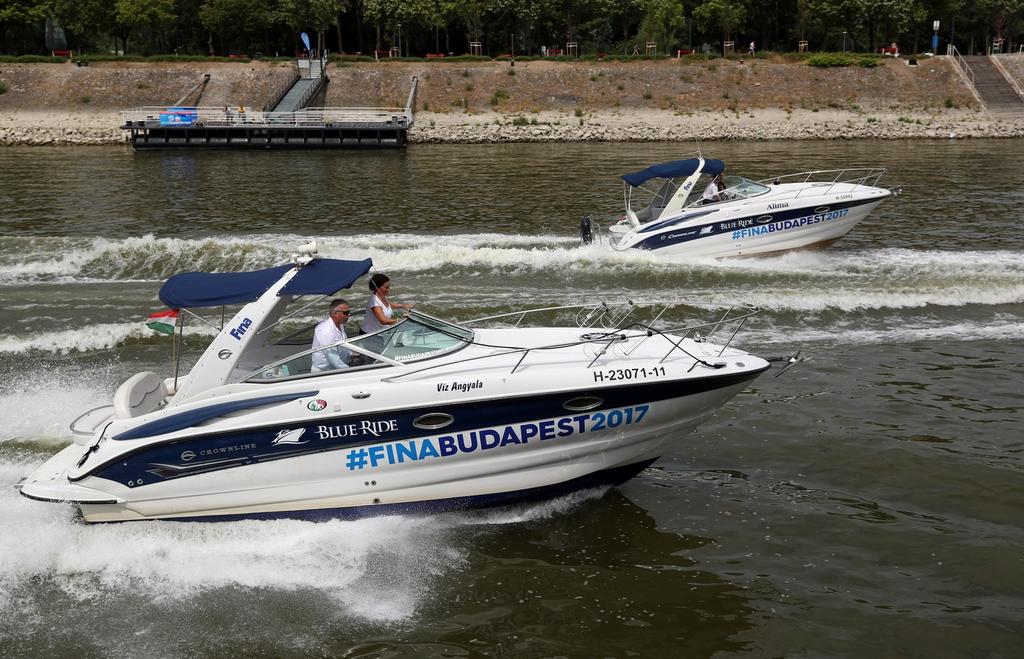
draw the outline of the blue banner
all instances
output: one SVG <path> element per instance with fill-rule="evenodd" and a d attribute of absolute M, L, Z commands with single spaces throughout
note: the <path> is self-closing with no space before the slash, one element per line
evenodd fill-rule
<path fill-rule="evenodd" d="M 160 112 L 160 126 L 175 126 L 192 125 L 197 122 L 198 113 L 196 108 L 188 108 L 172 107 Z"/>

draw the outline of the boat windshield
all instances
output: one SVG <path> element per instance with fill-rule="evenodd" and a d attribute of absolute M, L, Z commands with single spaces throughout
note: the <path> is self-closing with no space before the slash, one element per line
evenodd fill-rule
<path fill-rule="evenodd" d="M 738 176 L 727 175 L 722 178 L 725 188 L 721 193 L 722 197 L 721 201 L 732 201 L 752 198 L 769 192 L 770 188 L 754 181 Z M 717 202 L 704 199 L 705 188 L 711 177 L 703 178 L 691 193 L 687 203 L 691 205 L 697 204 L 704 205 Z"/>
<path fill-rule="evenodd" d="M 412 311 L 410 316 L 393 325 L 373 334 L 364 335 L 315 350 L 308 350 L 284 360 L 262 367 L 244 379 L 248 382 L 265 382 L 302 377 L 360 371 L 370 367 L 378 367 L 433 357 L 461 348 L 473 340 L 473 331 L 418 312 Z"/>
<path fill-rule="evenodd" d="M 376 333 L 360 336 L 350 341 L 355 345 L 393 360 L 401 362 L 433 355 L 460 347 L 472 341 L 473 331 L 412 310 L 409 317 Z"/>

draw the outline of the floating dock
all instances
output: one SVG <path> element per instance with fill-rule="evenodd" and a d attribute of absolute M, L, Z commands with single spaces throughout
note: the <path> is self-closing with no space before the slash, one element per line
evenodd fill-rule
<path fill-rule="evenodd" d="M 413 124 L 413 115 L 410 109 L 354 108 L 309 108 L 293 112 L 258 112 L 245 108 L 154 108 L 136 108 L 122 113 L 124 130 L 129 131 L 132 145 L 137 149 L 196 148 L 347 148 L 369 147 L 376 148 L 400 147 L 406 144 L 408 131 Z"/>
<path fill-rule="evenodd" d="M 300 75 L 271 106 L 272 110 L 257 110 L 247 107 L 144 107 L 122 111 L 122 129 L 128 131 L 131 143 L 137 149 L 212 148 L 307 149 L 356 148 L 397 148 L 407 144 L 407 134 L 414 122 L 413 110 L 418 79 L 413 76 L 406 108 L 349 108 L 303 107 L 324 88 L 328 79 L 321 75 L 322 66 L 302 67 L 300 61 Z M 316 76 L 311 79 L 310 68 Z"/>

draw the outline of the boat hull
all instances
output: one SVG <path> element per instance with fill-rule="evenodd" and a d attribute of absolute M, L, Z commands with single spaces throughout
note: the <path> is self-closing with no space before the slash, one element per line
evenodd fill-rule
<path fill-rule="evenodd" d="M 51 490 L 77 503 L 86 522 L 107 522 L 152 519 L 209 520 L 288 517 L 305 518 L 353 517 L 411 511 L 471 508 L 542 497 L 597 484 L 628 479 L 702 422 L 764 369 L 745 372 L 687 380 L 588 390 L 450 406 L 451 426 L 428 432 L 412 427 L 412 419 L 424 413 L 422 409 L 370 418 L 328 417 L 303 429 L 270 427 L 216 436 L 202 436 L 150 446 L 93 469 L 69 485 L 91 494 L 76 501 L 59 463 L 36 471 L 49 474 Z M 21 493 L 45 500 L 48 483 L 29 478 Z M 76 455 L 54 456 L 70 465 L 81 456 L 81 448 Z M 566 409 L 590 400 L 598 402 L 585 410 Z M 363 426 L 379 430 L 375 435 L 353 432 Z M 272 445 L 273 438 L 284 436 L 294 443 Z M 54 487 L 63 478 L 63 490 Z"/>
<path fill-rule="evenodd" d="M 871 211 L 889 195 L 887 190 L 884 195 L 863 199 L 830 204 L 819 200 L 814 208 L 801 208 L 750 213 L 739 216 L 718 218 L 713 223 L 706 217 L 663 228 L 649 234 L 629 234 L 620 242 L 612 245 L 616 250 L 635 249 L 656 251 L 662 255 L 702 258 L 722 258 L 775 255 L 795 250 L 824 248 L 843 237 L 869 215 Z"/>

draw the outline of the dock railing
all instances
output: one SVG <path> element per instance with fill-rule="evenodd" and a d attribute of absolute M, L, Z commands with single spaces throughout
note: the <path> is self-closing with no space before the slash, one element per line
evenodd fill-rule
<path fill-rule="evenodd" d="M 252 128 L 275 127 L 338 127 L 352 125 L 388 125 L 408 128 L 412 122 L 412 113 L 405 108 L 307 108 L 293 112 L 273 112 L 257 110 L 249 107 L 216 107 L 174 108 L 151 106 L 122 111 L 121 115 L 124 128 L 173 128 L 248 127 Z"/>

